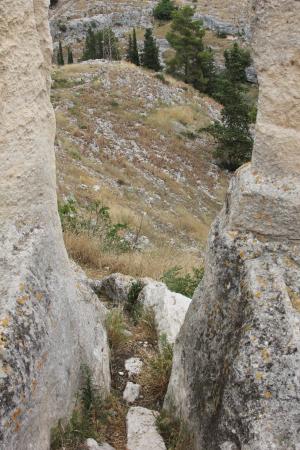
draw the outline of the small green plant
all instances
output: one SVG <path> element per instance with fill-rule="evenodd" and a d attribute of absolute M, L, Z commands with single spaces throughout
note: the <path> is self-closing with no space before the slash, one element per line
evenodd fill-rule
<path fill-rule="evenodd" d="M 99 388 L 93 382 L 90 371 L 87 367 L 83 367 L 83 384 L 79 394 L 77 402 L 70 421 L 65 426 L 61 420 L 58 425 L 51 433 L 51 450 L 58 450 L 62 449 L 66 450 L 79 448 L 87 438 L 93 438 L 96 440 L 101 442 L 103 439 L 103 425 L 106 419 L 104 412 L 103 402 L 101 397 Z"/>
<path fill-rule="evenodd" d="M 180 420 L 170 416 L 167 412 L 163 410 L 157 418 L 156 425 L 160 433 L 163 438 L 167 448 L 167 450 L 184 450 L 192 448 L 192 441 L 191 436 L 186 429 Z"/>
<path fill-rule="evenodd" d="M 170 84 L 168 80 L 167 81 L 163 72 L 159 72 L 155 74 L 155 77 L 162 82 L 167 85 L 169 85 Z"/>
<path fill-rule="evenodd" d="M 126 333 L 126 327 L 122 310 L 118 308 L 114 308 L 107 314 L 106 321 L 106 326 L 110 347 L 113 354 L 117 354 L 118 352 L 122 351 L 124 347 L 128 341 L 128 336 Z"/>
<path fill-rule="evenodd" d="M 141 315 L 143 310 L 142 305 L 138 302 L 138 298 L 140 293 L 144 287 L 142 282 L 139 280 L 132 283 L 129 291 L 127 301 L 125 307 L 125 309 L 132 318 L 135 324 L 137 323 Z"/>
<path fill-rule="evenodd" d="M 161 279 L 167 286 L 171 291 L 179 293 L 188 297 L 192 298 L 195 290 L 199 284 L 203 277 L 204 273 L 204 268 L 193 268 L 191 273 L 186 274 L 182 275 L 181 272 L 182 268 L 176 266 L 165 272 Z"/>
<path fill-rule="evenodd" d="M 99 247 L 104 251 L 109 251 L 113 249 L 114 251 L 122 253 L 127 252 L 131 250 L 131 244 L 124 238 L 123 234 L 125 230 L 129 230 L 127 224 L 121 223 L 113 223 L 110 215 L 109 208 L 105 206 L 99 201 L 93 202 L 88 209 L 88 216 L 83 216 L 78 209 L 76 201 L 73 199 L 68 199 L 63 203 L 58 202 L 58 209 L 62 225 L 63 231 L 70 230 L 76 234 L 87 233 L 89 236 L 99 238 Z"/>

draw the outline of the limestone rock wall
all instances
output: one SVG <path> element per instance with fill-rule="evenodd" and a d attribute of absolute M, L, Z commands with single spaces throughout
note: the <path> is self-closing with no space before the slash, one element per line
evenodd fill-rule
<path fill-rule="evenodd" d="M 0 209 L 0 448 L 7 450 L 49 449 L 49 430 L 59 418 L 64 417 L 70 412 L 74 395 L 79 385 L 81 364 L 88 364 L 93 370 L 97 383 L 103 387 L 103 394 L 107 393 L 110 382 L 108 345 L 103 323 L 105 311 L 85 283 L 83 275 L 74 271 L 70 266 L 64 246 L 57 210 L 54 147 L 55 123 L 49 96 L 50 80 L 51 42 L 48 26 L 48 0 L 1 0 L 0 7 L 0 144 L 1 165 L 0 190 L 1 194 Z"/>
<path fill-rule="evenodd" d="M 300 81 L 299 51 L 300 3 L 296 1 L 257 0 L 252 2 L 253 20 L 254 52 L 260 87 L 258 119 L 252 163 L 239 169 L 232 181 L 223 210 L 211 230 L 208 242 L 206 267 L 204 280 L 193 300 L 175 346 L 173 369 L 165 404 L 167 409 L 182 418 L 194 437 L 194 448 L 198 450 L 236 449 L 251 450 L 287 449 L 295 450 L 299 447 L 300 395 L 300 327 L 300 186 L 299 109 Z"/>

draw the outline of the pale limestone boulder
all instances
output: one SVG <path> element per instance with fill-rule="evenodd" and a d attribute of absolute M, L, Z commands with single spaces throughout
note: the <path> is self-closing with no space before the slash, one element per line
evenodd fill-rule
<path fill-rule="evenodd" d="M 166 447 L 162 438 L 159 434 L 156 428 L 156 419 L 159 413 L 142 407 L 131 407 L 128 412 L 127 417 L 127 450 L 166 450 Z"/>
<path fill-rule="evenodd" d="M 169 343 L 173 344 L 174 343 L 184 321 L 188 309 L 191 302 L 191 299 L 180 294 L 172 292 L 168 289 L 164 283 L 157 282 L 153 280 L 149 280 L 145 285 L 138 298 L 139 302 L 146 308 L 151 308 L 154 312 L 156 327 L 159 335 L 165 335 Z"/>
<path fill-rule="evenodd" d="M 0 179 L 0 354 L 0 448 L 7 450 L 49 450 L 50 429 L 61 418 L 66 418 L 71 412 L 80 380 L 82 363 L 90 367 L 95 381 L 105 396 L 108 392 L 110 384 L 109 355 L 106 333 L 103 326 L 105 311 L 96 297 L 90 290 L 82 273 L 76 273 L 69 263 L 64 246 L 57 208 L 54 149 L 55 123 L 49 95 L 51 55 L 51 42 L 48 26 L 48 0 L 1 0 L 0 5 L 0 104 L 1 108 L 0 135 L 1 174 Z"/>
<path fill-rule="evenodd" d="M 128 403 L 133 403 L 138 399 L 140 392 L 141 385 L 130 382 L 127 382 L 125 389 L 123 393 L 123 399 Z"/>

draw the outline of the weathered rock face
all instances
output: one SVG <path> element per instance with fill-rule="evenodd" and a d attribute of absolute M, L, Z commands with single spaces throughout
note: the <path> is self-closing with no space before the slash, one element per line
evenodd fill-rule
<path fill-rule="evenodd" d="M 209 237 L 205 276 L 201 292 L 195 295 L 176 343 L 173 369 L 165 406 L 183 419 L 194 435 L 194 447 L 199 450 L 234 449 L 297 449 L 300 441 L 299 429 L 300 413 L 300 287 L 300 249 L 299 216 L 300 212 L 299 91 L 300 67 L 296 61 L 299 50 L 300 5 L 297 1 L 257 0 L 253 4 L 255 15 L 255 57 L 260 86 L 259 109 L 255 145 L 252 163 L 239 170 L 232 181 L 223 211 L 213 226 Z"/>
<path fill-rule="evenodd" d="M 49 449 L 49 431 L 58 419 L 66 416 L 72 407 L 73 396 L 78 387 L 81 363 L 89 365 L 104 394 L 108 391 L 110 383 L 107 338 L 103 327 L 104 309 L 89 288 L 82 273 L 77 273 L 70 267 L 64 247 L 57 210 L 55 177 L 54 144 L 55 127 L 53 111 L 49 100 L 51 48 L 51 41 L 48 26 L 48 0 L 1 0 L 0 7 L 0 81 L 1 124 L 0 139 L 1 165 L 0 240 L 1 244 L 0 287 L 0 447 L 6 450 Z"/>

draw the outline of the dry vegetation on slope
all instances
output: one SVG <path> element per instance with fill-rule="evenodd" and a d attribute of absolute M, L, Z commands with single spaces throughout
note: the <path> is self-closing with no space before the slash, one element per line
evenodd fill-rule
<path fill-rule="evenodd" d="M 170 78 L 163 82 L 152 73 L 123 62 L 96 62 L 67 66 L 54 70 L 52 95 L 57 121 L 57 132 L 56 145 L 59 199 L 63 201 L 70 196 L 75 198 L 82 213 L 88 215 L 88 208 L 96 201 L 110 208 L 111 217 L 114 223 L 127 223 L 133 237 L 144 236 L 144 250 L 117 254 L 112 250 L 101 251 L 97 237 L 69 231 L 65 234 L 67 248 L 72 256 L 88 269 L 101 273 L 119 271 L 139 276 L 144 275 L 159 278 L 163 272 L 173 266 L 183 266 L 187 270 L 199 264 L 210 224 L 221 205 L 227 184 L 227 177 L 211 161 L 211 144 L 204 135 L 199 136 L 196 130 L 209 124 L 213 117 L 219 113 L 218 106 L 210 99 L 201 95 L 191 88 Z"/>

